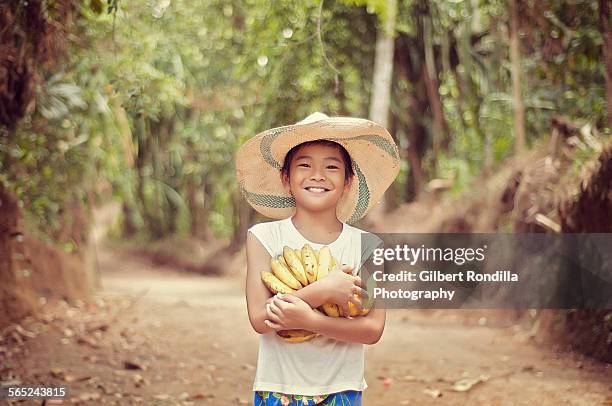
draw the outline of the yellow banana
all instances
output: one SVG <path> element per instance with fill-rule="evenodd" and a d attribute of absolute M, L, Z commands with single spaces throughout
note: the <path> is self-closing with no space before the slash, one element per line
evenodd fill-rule
<path fill-rule="evenodd" d="M 272 293 L 279 293 L 286 294 L 294 292 L 295 290 L 285 284 L 274 275 L 270 272 L 266 271 L 261 271 L 261 278 L 264 283 Z"/>
<path fill-rule="evenodd" d="M 332 267 L 332 259 L 331 252 L 328 246 L 325 246 L 320 249 L 318 256 L 318 267 L 316 279 L 319 280 L 326 276 L 331 271 Z"/>
<path fill-rule="evenodd" d="M 277 259 L 273 259 L 271 262 L 271 266 L 272 272 L 279 280 L 289 287 L 296 290 L 301 288 L 302 286 L 300 283 L 286 267 Z"/>
<path fill-rule="evenodd" d="M 318 252 L 318 263 L 317 280 L 324 278 L 331 270 L 334 259 L 331 255 L 331 252 L 328 246 L 323 246 Z M 326 315 L 332 317 L 339 317 L 340 315 L 339 307 L 335 304 L 331 303 L 326 303 L 321 306 L 321 308 Z"/>
<path fill-rule="evenodd" d="M 349 301 L 348 304 L 349 315 L 352 317 L 355 317 L 361 315 L 361 313 L 358 309 L 358 308 L 353 302 Z M 358 300 L 362 298 L 356 294 L 353 296 L 358 299 Z"/>
<path fill-rule="evenodd" d="M 282 255 L 279 255 L 277 258 L 278 261 L 282 263 L 285 267 L 287 267 L 288 270 L 289 268 L 289 267 L 286 261 Z"/>
<path fill-rule="evenodd" d="M 302 261 L 301 251 L 300 249 L 296 249 L 292 251 L 296 254 L 296 255 L 298 259 L 299 259 L 301 263 Z"/>
<path fill-rule="evenodd" d="M 327 316 L 334 317 L 338 317 L 340 316 L 340 312 L 339 308 L 336 304 L 330 303 L 326 303 L 321 306 L 323 311 Z"/>
<path fill-rule="evenodd" d="M 301 255 L 304 268 L 309 284 L 317 280 L 317 262 L 314 250 L 312 248 L 309 244 L 305 244 L 302 249 Z"/>
<path fill-rule="evenodd" d="M 297 253 L 286 245 L 283 249 L 283 256 L 288 266 L 288 268 L 296 279 L 304 286 L 308 285 L 309 281 L 306 275 L 303 264 L 296 254 Z"/>
<path fill-rule="evenodd" d="M 307 341 L 319 335 L 318 334 L 305 330 L 299 329 L 294 330 L 281 330 L 277 332 L 277 335 L 283 338 L 285 341 L 293 343 L 298 343 L 302 342 Z"/>

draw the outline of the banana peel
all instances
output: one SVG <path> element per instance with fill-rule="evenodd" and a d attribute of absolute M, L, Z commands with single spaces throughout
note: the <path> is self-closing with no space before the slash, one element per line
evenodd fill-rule
<path fill-rule="evenodd" d="M 309 283 L 315 282 L 317 279 L 317 268 L 318 270 L 316 255 L 312 248 L 309 244 L 305 244 L 301 251 L 301 256 L 304 269 Z"/>
<path fill-rule="evenodd" d="M 279 280 L 289 287 L 296 290 L 302 288 L 302 284 L 298 281 L 285 265 L 278 260 L 274 258 L 271 262 L 271 266 L 272 272 Z"/>
<path fill-rule="evenodd" d="M 290 248 L 285 246 L 283 250 L 283 256 L 291 272 L 298 281 L 304 286 L 308 285 L 310 283 L 307 278 L 303 263 L 298 257 L 295 251 Z"/>
<path fill-rule="evenodd" d="M 278 336 L 282 337 L 285 341 L 293 343 L 299 343 L 307 341 L 314 338 L 319 335 L 316 333 L 301 329 L 296 329 L 294 330 L 281 330 L 276 333 Z"/>
<path fill-rule="evenodd" d="M 270 272 L 266 271 L 261 271 L 261 278 L 264 283 L 272 293 L 276 294 L 277 293 L 288 294 L 294 292 L 295 290 L 285 284 L 280 280 L 276 276 Z"/>

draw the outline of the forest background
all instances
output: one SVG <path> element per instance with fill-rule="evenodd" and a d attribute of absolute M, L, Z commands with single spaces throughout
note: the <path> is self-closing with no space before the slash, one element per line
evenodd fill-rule
<path fill-rule="evenodd" d="M 68 254 L 80 255 L 90 238 L 89 220 L 92 207 L 111 194 L 121 205 L 120 223 L 113 231 L 116 238 L 143 245 L 170 238 L 222 242 L 228 253 L 241 250 L 247 227 L 260 219 L 241 197 L 235 179 L 234 154 L 241 144 L 262 130 L 296 122 L 312 112 L 373 118 L 387 126 L 400 147 L 401 171 L 378 212 L 365 224 L 377 224 L 388 213 L 440 190 L 450 197 L 479 195 L 481 185 L 508 162 L 534 149 L 567 141 L 573 149 L 562 176 L 577 180 L 565 200 L 576 201 L 582 180 L 597 161 L 609 169 L 609 160 L 600 159 L 609 141 L 612 116 L 612 26 L 610 1 L 447 0 L 413 1 L 362 0 L 274 2 L 259 0 L 201 1 L 3 0 L 0 4 L 0 192 L 23 216 L 23 230 L 5 234 L 1 248 L 6 255 L 26 232 Z M 570 229 L 554 205 L 521 228 L 509 221 L 495 225 L 494 231 L 611 231 L 609 223 L 599 222 L 598 229 Z M 585 315 L 596 328 L 602 354 L 609 357 L 612 340 L 612 317 L 608 311 Z M 1 277 L 7 281 L 32 276 L 32 269 L 4 262 Z M 5 210 L 0 222 L 9 232 L 14 215 Z M 558 189 L 568 186 L 559 178 Z"/>

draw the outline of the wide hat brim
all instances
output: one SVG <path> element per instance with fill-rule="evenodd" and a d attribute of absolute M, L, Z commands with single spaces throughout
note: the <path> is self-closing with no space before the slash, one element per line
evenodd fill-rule
<path fill-rule="evenodd" d="M 243 195 L 254 209 L 265 216 L 275 219 L 282 219 L 292 216 L 295 212 L 295 201 L 292 195 L 288 194 L 282 184 L 280 172 L 286 154 L 292 147 L 305 142 L 319 140 L 328 140 L 336 142 L 344 147 L 351 157 L 355 176 L 348 192 L 343 195 L 337 206 L 337 216 L 340 221 L 351 224 L 359 220 L 377 203 L 399 173 L 400 163 L 398 148 L 388 131 L 379 124 L 366 119 L 347 117 L 330 117 L 326 117 L 317 121 L 284 126 L 263 131 L 242 145 L 236 154 L 236 167 L 238 184 Z"/>

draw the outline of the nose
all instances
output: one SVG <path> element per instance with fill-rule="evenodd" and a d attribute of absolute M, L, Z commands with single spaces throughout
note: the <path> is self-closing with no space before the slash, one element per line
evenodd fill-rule
<path fill-rule="evenodd" d="M 322 172 L 321 168 L 317 167 L 313 167 L 312 170 L 310 177 L 311 180 L 316 181 L 321 181 L 325 180 L 325 178 Z"/>

